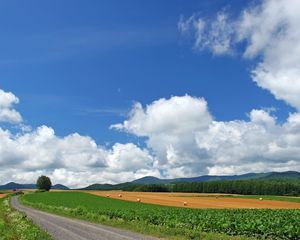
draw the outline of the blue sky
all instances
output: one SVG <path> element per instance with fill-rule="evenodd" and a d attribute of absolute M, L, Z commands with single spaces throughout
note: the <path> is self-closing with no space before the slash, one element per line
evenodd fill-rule
<path fill-rule="evenodd" d="M 109 130 L 109 125 L 122 121 L 135 100 L 146 105 L 159 98 L 186 94 L 203 97 L 208 101 L 210 111 L 217 120 L 246 119 L 249 111 L 254 108 L 271 107 L 277 108 L 279 119 L 287 117 L 287 105 L 274 99 L 270 93 L 257 87 L 249 75 L 250 68 L 254 63 L 237 56 L 232 57 L 228 56 L 217 57 L 205 52 L 198 52 L 192 49 L 191 43 L 178 32 L 177 24 L 181 15 L 188 16 L 196 11 L 208 16 L 225 7 L 236 13 L 250 3 L 245 1 L 235 1 L 234 5 L 229 1 L 92 1 L 87 4 L 85 1 L 57 1 L 45 2 L 31 1 L 24 3 L 17 1 L 1 2 L 0 17 L 2 36 L 0 40 L 1 49 L 0 68 L 1 88 L 14 92 L 20 99 L 19 110 L 28 124 L 35 126 L 45 124 L 53 127 L 58 135 L 65 135 L 74 132 L 92 136 L 99 143 L 122 141 L 127 141 L 130 136 Z"/>
<path fill-rule="evenodd" d="M 300 43 L 299 18 L 300 5 L 298 0 L 293 0 L 287 5 L 284 0 L 235 1 L 217 0 L 186 1 L 182 0 L 150 1 L 70 1 L 13 1 L 0 1 L 0 153 L 1 157 L 0 182 L 14 181 L 31 182 L 40 174 L 47 174 L 55 181 L 72 186 L 81 186 L 96 182 L 122 182 L 149 175 L 165 178 L 196 176 L 207 174 L 240 174 L 250 172 L 300 170 L 300 86 L 299 81 Z"/>

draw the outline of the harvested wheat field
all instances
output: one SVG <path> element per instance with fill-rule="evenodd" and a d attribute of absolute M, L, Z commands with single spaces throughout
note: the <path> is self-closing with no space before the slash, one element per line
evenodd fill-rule
<path fill-rule="evenodd" d="M 232 198 L 228 197 L 224 198 L 225 194 L 206 194 L 184 193 L 160 193 L 138 192 L 105 191 L 83 191 L 94 195 L 119 199 L 138 202 L 148 203 L 169 206 L 196 208 L 258 208 L 281 209 L 300 209 L 300 203 L 283 201 L 265 200 L 254 199 L 240 198 Z"/>
<path fill-rule="evenodd" d="M 0 198 L 3 198 L 7 195 L 5 194 L 1 194 L 0 192 Z"/>

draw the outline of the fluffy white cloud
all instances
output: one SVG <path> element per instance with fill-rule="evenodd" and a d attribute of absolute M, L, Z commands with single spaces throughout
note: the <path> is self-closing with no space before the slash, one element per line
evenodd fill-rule
<path fill-rule="evenodd" d="M 249 114 L 249 121 L 232 121 L 226 122 L 214 121 L 207 108 L 207 104 L 204 99 L 186 96 L 161 99 L 143 108 L 140 104 L 136 104 L 127 120 L 122 124 L 113 125 L 112 127 L 140 136 L 147 137 L 147 146 L 157 158 L 156 167 L 162 171 L 165 177 L 179 177 L 194 176 L 202 174 L 232 174 L 287 169 L 300 170 L 300 114 L 296 113 L 290 115 L 286 122 L 282 125 L 276 124 L 276 118 L 267 111 L 263 110 L 252 110 Z"/>
<path fill-rule="evenodd" d="M 235 46 L 241 43 L 245 43 L 245 47 L 243 55 L 246 58 L 253 58 L 258 56 L 259 62 L 252 72 L 252 77 L 258 86 L 268 90 L 278 99 L 284 100 L 289 104 L 300 110 L 300 40 L 300 31 L 299 27 L 300 21 L 300 2 L 297 0 L 264 0 L 258 5 L 252 5 L 243 11 L 237 19 L 230 19 L 229 14 L 223 11 L 217 14 L 215 19 L 206 20 L 199 16 L 194 15 L 187 19 L 181 18 L 178 26 L 180 31 L 184 33 L 191 32 L 195 39 L 195 48 L 200 50 L 207 49 L 218 55 L 231 53 L 236 50 Z M 242 44 L 239 48 L 243 47 Z"/>
<path fill-rule="evenodd" d="M 160 176 L 159 171 L 154 166 L 155 160 L 147 149 L 142 149 L 131 143 L 123 144 L 117 143 L 108 150 L 106 147 L 97 145 L 95 141 L 88 136 L 82 136 L 77 133 L 71 134 L 64 137 L 58 137 L 53 129 L 47 126 L 41 126 L 36 129 L 20 124 L 21 118 L 20 114 L 13 109 L 13 105 L 19 102 L 17 97 L 11 93 L 7 93 L 0 89 L 0 113 L 6 111 L 11 113 L 9 117 L 1 118 L 4 114 L 0 114 L 0 120 L 18 124 L 18 128 L 21 132 L 13 133 L 6 129 L 0 127 L 0 185 L 9 181 L 34 182 L 39 174 L 46 174 L 53 178 L 54 182 L 58 182 L 66 184 L 70 186 L 85 186 L 92 183 L 99 182 L 105 182 L 114 183 L 131 180 L 148 174 Z M 16 112 L 16 115 L 11 114 Z"/>
<path fill-rule="evenodd" d="M 224 122 L 214 120 L 208 109 L 207 103 L 204 99 L 186 95 L 181 97 L 177 96 L 166 99 L 160 99 L 151 103 L 144 108 L 139 102 L 135 104 L 127 119 L 122 123 L 114 125 L 111 127 L 146 139 L 146 148 L 142 148 L 132 143 L 121 144 L 117 142 L 110 148 L 99 145 L 89 136 L 82 136 L 76 133 L 61 137 L 56 135 L 54 129 L 47 126 L 42 126 L 35 129 L 28 128 L 15 134 L 0 127 L 0 184 L 13 180 L 23 182 L 34 182 L 38 175 L 47 174 L 57 183 L 62 183 L 74 187 L 83 186 L 97 182 L 115 183 L 128 181 L 148 175 L 160 177 L 182 177 L 195 176 L 203 174 L 237 174 L 249 172 L 258 172 L 274 170 L 300 170 L 300 113 L 290 114 L 286 122 L 280 125 L 276 121 L 276 117 L 271 115 L 271 111 L 261 110 L 252 110 L 249 114 L 249 120 Z"/>
<path fill-rule="evenodd" d="M 135 145 L 131 143 L 123 144 L 116 143 L 111 149 L 107 149 L 102 146 L 97 145 L 94 140 L 87 136 L 82 136 L 76 133 L 63 137 L 56 136 L 54 130 L 46 126 L 41 126 L 35 130 L 21 134 L 14 135 L 7 130 L 0 129 L 0 162 L 1 166 L 0 175 L 0 184 L 10 180 L 16 180 L 28 182 L 34 181 L 38 175 L 43 173 L 48 175 L 53 176 L 55 182 L 60 182 L 65 183 L 71 186 L 81 186 L 97 182 L 118 182 L 122 179 L 126 181 L 135 179 L 141 172 L 157 174 L 153 169 L 154 160 L 147 150 L 140 149 Z"/>
<path fill-rule="evenodd" d="M 14 109 L 13 110 L 13 105 L 19 103 L 19 99 L 13 94 L 10 92 L 6 92 L 1 89 L 0 90 L 0 122 L 18 123 L 22 121 L 22 118 L 20 114 Z"/>
<path fill-rule="evenodd" d="M 208 170 L 212 174 L 222 171 L 228 173 L 256 171 L 256 172 L 267 171 L 271 169 L 279 171 L 295 169 L 299 171 L 300 167 L 300 139 L 299 134 L 300 128 L 299 113 L 290 115 L 286 122 L 282 125 L 275 124 L 275 119 L 270 116 L 265 112 L 263 117 L 258 122 L 256 117 L 248 122 L 241 121 L 223 122 L 213 122 L 206 134 L 206 137 L 201 137 L 197 139 L 199 147 L 204 147 L 208 151 L 214 166 Z"/>
<path fill-rule="evenodd" d="M 129 115 L 129 119 L 122 124 L 111 125 L 111 128 L 122 130 L 122 129 L 139 136 L 157 135 L 162 132 L 177 136 L 186 132 L 190 132 L 204 128 L 211 122 L 212 118 L 207 108 L 207 102 L 202 98 L 195 98 L 187 95 L 182 97 L 175 96 L 169 99 L 163 98 L 153 102 L 144 109 L 140 103 L 135 104 Z"/>
<path fill-rule="evenodd" d="M 199 168 L 202 168 L 209 164 L 203 151 L 196 146 L 195 139 L 195 134 L 207 129 L 212 120 L 212 118 L 208 110 L 206 101 L 202 98 L 195 98 L 187 95 L 182 97 L 175 96 L 169 99 L 160 99 L 147 106 L 144 110 L 140 103 L 135 104 L 127 120 L 122 124 L 113 125 L 112 128 L 126 131 L 135 135 L 148 138 L 147 145 L 153 152 L 157 158 L 157 164 L 164 172 L 166 176 L 176 176 L 175 172 L 181 173 L 177 176 L 185 174 L 188 175 L 199 174 Z M 194 167 L 183 167 L 188 165 Z M 172 175 L 169 171 L 173 171 Z"/>
<path fill-rule="evenodd" d="M 110 170 L 114 172 L 127 171 L 132 172 L 136 172 L 142 169 L 149 169 L 153 168 L 154 160 L 147 150 L 143 150 L 138 147 L 134 144 L 130 143 L 124 144 L 116 143 L 109 152 L 107 159 L 107 163 Z"/>

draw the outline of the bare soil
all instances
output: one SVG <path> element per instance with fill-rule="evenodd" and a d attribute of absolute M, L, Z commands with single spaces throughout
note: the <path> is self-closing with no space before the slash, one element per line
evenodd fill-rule
<path fill-rule="evenodd" d="M 240 198 L 231 198 L 229 197 L 223 198 L 224 194 L 208 194 L 186 193 L 160 193 L 138 192 L 107 191 L 83 191 L 94 195 L 118 199 L 130 201 L 148 203 L 169 206 L 181 207 L 194 208 L 239 208 L 256 209 L 260 208 L 277 209 L 300 209 L 300 203 L 281 201 L 267 200 Z"/>
<path fill-rule="evenodd" d="M 5 194 L 1 194 L 0 192 L 0 198 L 3 198 L 7 195 Z"/>

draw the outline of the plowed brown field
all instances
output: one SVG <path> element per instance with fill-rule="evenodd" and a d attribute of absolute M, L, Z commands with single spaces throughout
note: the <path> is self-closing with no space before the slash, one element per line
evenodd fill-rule
<path fill-rule="evenodd" d="M 0 194 L 0 198 L 2 198 L 6 196 L 6 194 Z"/>
<path fill-rule="evenodd" d="M 300 203 L 282 201 L 266 200 L 239 198 L 221 197 L 226 194 L 206 194 L 184 193 L 160 193 L 138 192 L 131 192 L 109 191 L 83 191 L 85 192 L 99 196 L 109 197 L 119 199 L 136 202 L 140 200 L 141 202 L 161 205 L 181 207 L 196 208 L 258 208 L 281 209 L 300 209 Z M 121 193 L 121 197 L 119 196 Z"/>

